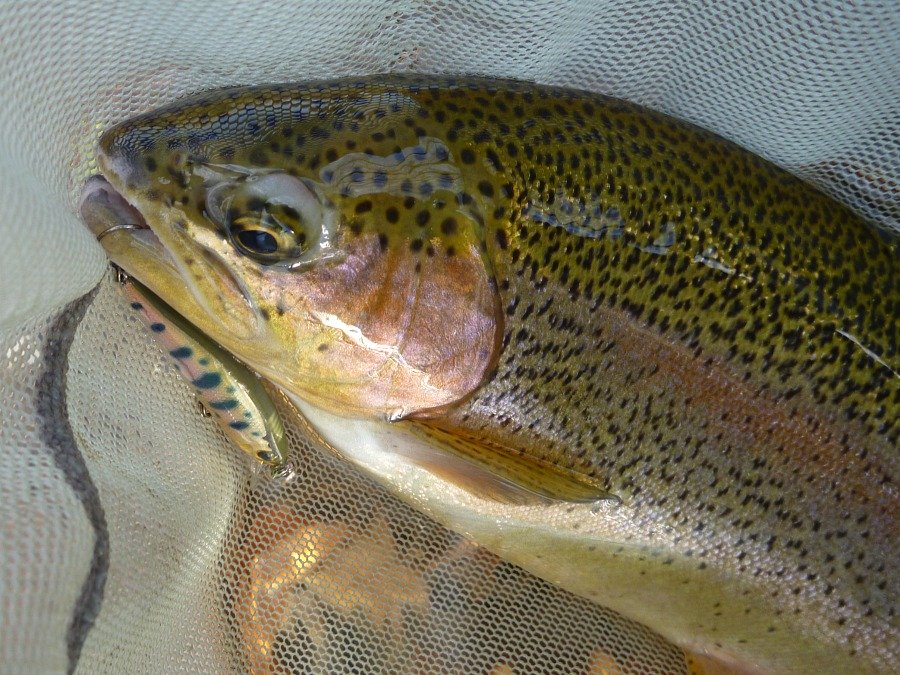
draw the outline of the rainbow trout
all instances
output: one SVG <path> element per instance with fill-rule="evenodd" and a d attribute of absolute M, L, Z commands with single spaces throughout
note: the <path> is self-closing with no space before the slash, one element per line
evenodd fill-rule
<path fill-rule="evenodd" d="M 629 103 L 587 93 L 506 81 L 383 76 L 307 84 L 234 89 L 208 93 L 120 124 L 101 136 L 100 171 L 145 221 L 102 239 L 111 258 L 211 338 L 296 399 L 325 440 L 351 455 L 371 439 L 428 469 L 436 482 L 465 487 L 472 500 L 444 491 L 428 507 L 527 569 L 645 623 L 677 643 L 748 669 L 821 672 L 892 669 L 897 663 L 896 471 L 900 404 L 897 239 L 871 229 L 850 211 L 785 172 L 712 133 Z"/>

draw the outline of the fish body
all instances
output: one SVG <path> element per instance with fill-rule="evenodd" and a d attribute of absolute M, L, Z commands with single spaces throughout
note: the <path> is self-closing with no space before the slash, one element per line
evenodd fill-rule
<path fill-rule="evenodd" d="M 497 534 L 505 551 L 519 563 L 648 624 L 671 639 L 748 667 L 797 671 L 890 670 L 897 659 L 896 467 L 900 416 L 897 237 L 877 232 L 844 207 L 784 171 L 710 132 L 629 103 L 594 94 L 508 81 L 381 76 L 310 84 L 248 88 L 209 93 L 118 125 L 101 138 L 100 166 L 111 184 L 140 212 L 150 229 L 126 233 L 110 257 L 253 369 L 303 402 L 357 422 L 391 421 L 377 430 L 414 456 L 419 448 L 471 462 L 482 475 L 465 474 L 484 494 L 522 487 L 548 501 L 535 507 L 548 528 Z M 579 518 L 553 532 L 559 504 L 569 501 Z"/>

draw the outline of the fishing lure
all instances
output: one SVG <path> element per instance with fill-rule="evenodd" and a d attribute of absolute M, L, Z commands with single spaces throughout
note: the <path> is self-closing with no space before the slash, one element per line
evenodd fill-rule
<path fill-rule="evenodd" d="M 122 291 L 129 301 L 131 307 L 172 359 L 181 375 L 190 383 L 199 401 L 218 423 L 232 442 L 256 460 L 281 468 L 286 462 L 286 443 L 283 425 L 274 404 L 255 375 L 231 356 L 201 334 L 145 287 L 127 276 L 120 279 Z"/>

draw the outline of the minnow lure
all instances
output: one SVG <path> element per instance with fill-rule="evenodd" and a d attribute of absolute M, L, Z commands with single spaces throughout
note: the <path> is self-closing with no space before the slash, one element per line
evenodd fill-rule
<path fill-rule="evenodd" d="M 173 360 L 182 376 L 190 383 L 202 405 L 215 418 L 231 441 L 254 459 L 279 467 L 285 465 L 287 448 L 281 419 L 273 403 L 254 374 L 227 353 L 200 334 L 150 291 L 132 279 L 126 278 L 121 281 L 122 290 L 130 302 L 130 306 L 153 333 L 157 340 Z"/>

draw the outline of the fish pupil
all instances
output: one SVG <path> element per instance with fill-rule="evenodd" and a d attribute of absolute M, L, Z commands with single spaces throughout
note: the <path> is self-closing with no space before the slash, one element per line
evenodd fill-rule
<path fill-rule="evenodd" d="M 272 234 L 263 230 L 244 230 L 237 233 L 237 238 L 241 245 L 253 252 L 263 254 L 268 254 L 275 253 L 278 248 L 277 240 Z"/>

